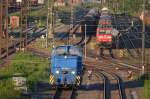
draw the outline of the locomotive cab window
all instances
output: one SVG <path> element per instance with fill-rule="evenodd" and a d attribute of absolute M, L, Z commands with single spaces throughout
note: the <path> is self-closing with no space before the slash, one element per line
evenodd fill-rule
<path fill-rule="evenodd" d="M 77 47 L 70 46 L 66 47 L 62 46 L 57 48 L 51 53 L 58 55 L 73 55 L 80 56 L 81 55 L 80 50 L 79 51 Z"/>
<path fill-rule="evenodd" d="M 58 47 L 60 48 L 56 48 L 56 49 L 53 53 L 57 54 L 58 55 L 62 55 L 66 54 L 65 48 L 63 47 Z"/>
<path fill-rule="evenodd" d="M 79 51 L 80 50 L 76 50 L 78 49 L 74 47 L 70 47 L 69 50 L 69 54 L 71 55 L 75 55 L 80 56 L 81 55 Z"/>
<path fill-rule="evenodd" d="M 100 25 L 99 28 L 99 34 L 110 34 L 111 32 L 112 26 L 110 25 Z"/>

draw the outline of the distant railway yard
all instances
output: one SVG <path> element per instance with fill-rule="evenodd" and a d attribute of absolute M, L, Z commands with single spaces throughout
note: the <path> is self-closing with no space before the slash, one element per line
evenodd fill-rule
<path fill-rule="evenodd" d="M 22 1 L 18 3 L 14 3 L 13 6 L 9 7 L 12 3 L 9 4 L 8 0 L 1 0 L 0 3 L 0 99 L 84 99 L 150 99 L 150 56 L 150 12 L 149 10 L 150 6 L 148 0 L 133 0 L 135 1 L 125 0 L 116 2 L 115 0 L 102 0 L 98 1 L 96 0 L 86 1 L 82 0 L 82 2 L 75 0 L 76 2 L 68 0 L 68 2 L 51 0 L 32 0 Z"/>

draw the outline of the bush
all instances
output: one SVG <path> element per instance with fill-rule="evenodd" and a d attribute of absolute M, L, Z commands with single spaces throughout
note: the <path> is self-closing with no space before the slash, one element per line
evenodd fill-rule
<path fill-rule="evenodd" d="M 0 98 L 3 99 L 24 99 L 24 98 L 21 94 L 21 92 L 15 91 L 14 88 L 12 81 L 13 74 L 18 73 L 20 73 L 27 78 L 27 81 L 28 91 L 34 91 L 34 85 L 39 82 L 44 80 L 47 81 L 48 81 L 48 75 L 49 63 L 47 59 L 36 56 L 30 53 L 17 53 L 16 55 L 9 66 L 1 70 L 0 71 Z"/>

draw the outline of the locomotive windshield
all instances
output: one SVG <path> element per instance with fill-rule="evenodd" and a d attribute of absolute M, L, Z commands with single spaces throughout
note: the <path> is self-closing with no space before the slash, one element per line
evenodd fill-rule
<path fill-rule="evenodd" d="M 108 24 L 109 25 L 99 25 L 99 34 L 110 34 L 112 29 L 112 26 Z"/>
<path fill-rule="evenodd" d="M 101 30 L 100 29 L 99 34 L 111 34 L 111 30 Z"/>
<path fill-rule="evenodd" d="M 56 48 L 54 52 L 52 53 L 55 53 L 57 55 L 74 55 L 81 56 L 80 50 L 76 47 L 72 46 L 61 46 L 57 48 Z"/>
<path fill-rule="evenodd" d="M 99 27 L 98 25 L 99 30 L 99 34 L 110 34 L 111 32 L 112 27 L 111 23 L 111 19 L 110 21 L 109 17 L 104 17 L 106 18 L 102 17 L 104 18 L 100 17 L 102 18 L 99 20 Z"/>
<path fill-rule="evenodd" d="M 69 49 L 69 54 L 73 55 L 77 55 L 80 56 L 81 55 L 79 50 L 77 48 L 71 47 Z"/>
<path fill-rule="evenodd" d="M 60 47 L 56 49 L 55 52 L 56 54 L 61 55 L 66 53 L 64 52 L 66 52 L 64 47 Z"/>

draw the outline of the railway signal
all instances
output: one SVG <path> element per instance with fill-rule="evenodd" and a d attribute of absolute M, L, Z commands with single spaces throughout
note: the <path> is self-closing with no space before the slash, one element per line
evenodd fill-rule
<path fill-rule="evenodd" d="M 88 79 L 91 80 L 92 74 L 92 70 L 88 70 Z"/>

